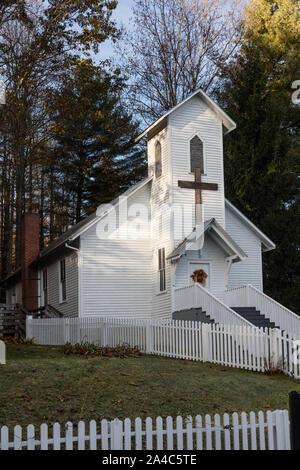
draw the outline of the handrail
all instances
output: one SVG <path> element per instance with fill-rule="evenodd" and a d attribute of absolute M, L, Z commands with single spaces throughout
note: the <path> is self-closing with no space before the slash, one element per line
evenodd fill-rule
<path fill-rule="evenodd" d="M 280 303 L 263 292 L 258 289 L 254 286 L 250 284 L 249 283 L 249 287 L 254 290 L 259 294 L 264 297 L 284 310 L 294 317 L 299 321 L 300 321 L 300 317 L 295 313 Z"/>
<path fill-rule="evenodd" d="M 241 316 L 204 288 L 198 284 L 175 289 L 175 311 L 178 310 L 182 310 L 192 308 L 202 308 L 214 320 L 218 323 L 230 324 L 234 324 L 253 327 L 253 325 Z M 177 295 L 187 290 L 191 291 L 184 296 L 182 296 Z"/>
<path fill-rule="evenodd" d="M 51 305 L 49 304 L 47 304 L 47 305 L 39 307 L 39 308 L 32 310 L 29 312 L 27 312 L 27 315 L 31 315 L 36 316 L 33 314 L 37 314 L 41 317 L 40 318 L 46 317 L 47 318 L 59 318 L 63 317 L 63 314 L 57 309 Z"/>
<path fill-rule="evenodd" d="M 254 307 L 260 311 L 265 317 L 269 319 L 282 329 L 292 333 L 296 333 L 300 334 L 300 317 L 295 313 L 290 310 L 266 294 L 250 284 L 247 285 L 229 289 L 225 292 L 224 297 L 231 306 L 238 307 Z M 234 292 L 240 291 L 238 300 L 234 300 Z M 239 303 L 239 305 L 233 305 L 234 301 Z M 233 293 L 233 296 L 229 295 Z"/>

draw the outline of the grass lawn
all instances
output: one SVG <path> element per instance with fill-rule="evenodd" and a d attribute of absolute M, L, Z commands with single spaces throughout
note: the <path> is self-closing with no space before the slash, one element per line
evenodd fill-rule
<path fill-rule="evenodd" d="M 212 364 L 148 356 L 126 359 L 105 359 L 64 356 L 60 347 L 50 347 L 31 345 L 7 345 L 7 365 L 0 367 L 0 425 L 21 425 L 72 421 L 76 423 L 81 419 L 87 421 L 94 419 L 98 421 L 102 419 L 146 417 L 206 414 L 229 412 L 288 408 L 288 393 L 292 390 L 300 391 L 300 382 L 288 377 L 278 376 L 272 377 L 252 372 L 218 366 Z"/>

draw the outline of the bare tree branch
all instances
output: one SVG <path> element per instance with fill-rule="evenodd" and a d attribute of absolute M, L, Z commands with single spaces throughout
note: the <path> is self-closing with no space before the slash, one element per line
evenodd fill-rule
<path fill-rule="evenodd" d="M 189 94 L 199 88 L 207 90 L 213 86 L 216 81 L 220 65 L 226 63 L 232 56 L 239 43 L 241 31 L 242 8 L 237 0 L 135 0 L 135 5 L 133 11 L 133 32 L 127 32 L 122 42 L 121 52 L 122 56 L 122 63 L 130 80 L 130 95 L 135 111 L 139 113 L 146 122 L 151 121 L 175 105 Z"/>

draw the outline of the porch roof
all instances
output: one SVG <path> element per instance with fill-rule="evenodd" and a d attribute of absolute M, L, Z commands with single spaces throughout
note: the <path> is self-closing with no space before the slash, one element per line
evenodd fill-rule
<path fill-rule="evenodd" d="M 246 253 L 242 249 L 232 238 L 221 226 L 214 218 L 207 220 L 204 224 L 204 229 L 200 236 L 204 235 L 209 232 L 214 240 L 225 250 L 232 259 L 233 262 L 241 261 L 247 257 Z M 196 229 L 194 228 L 192 232 L 181 242 L 177 245 L 167 258 L 172 261 L 175 261 L 180 258 L 187 250 L 187 244 L 189 244 L 197 241 L 196 238 Z"/>

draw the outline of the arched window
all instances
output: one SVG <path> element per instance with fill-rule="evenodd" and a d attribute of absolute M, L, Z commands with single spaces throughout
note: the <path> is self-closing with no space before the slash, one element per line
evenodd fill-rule
<path fill-rule="evenodd" d="M 204 148 L 203 143 L 198 136 L 195 136 L 190 142 L 190 156 L 191 168 L 191 172 L 194 172 L 195 168 L 200 168 L 203 175 L 204 171 Z"/>
<path fill-rule="evenodd" d="M 162 156 L 161 158 L 162 151 L 160 142 L 157 142 L 155 148 L 155 174 L 156 178 L 160 177 L 162 174 Z"/>

